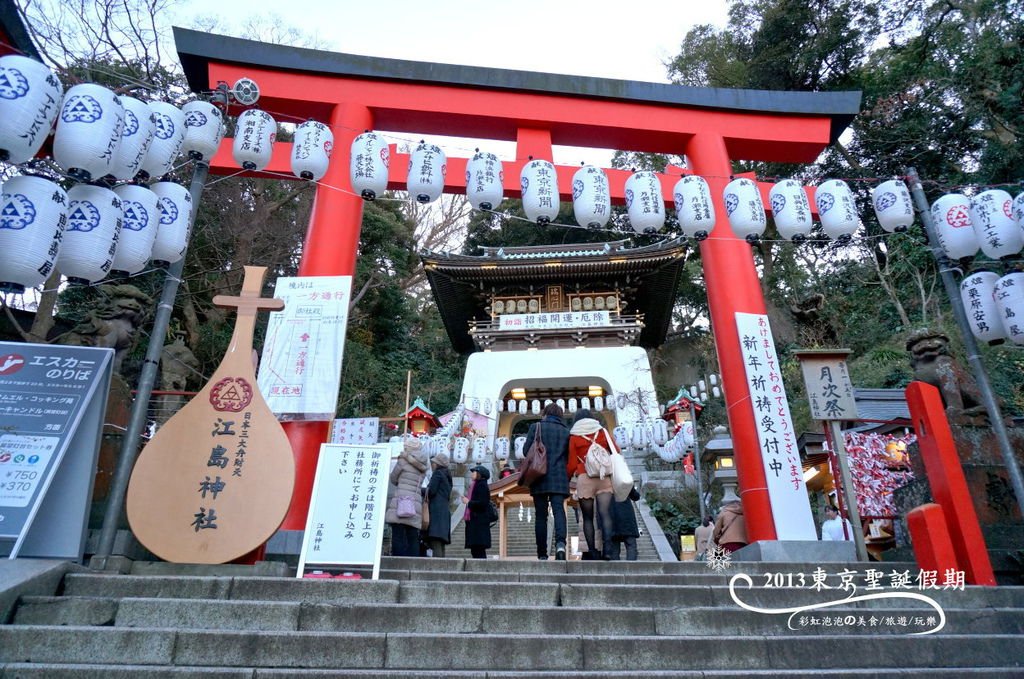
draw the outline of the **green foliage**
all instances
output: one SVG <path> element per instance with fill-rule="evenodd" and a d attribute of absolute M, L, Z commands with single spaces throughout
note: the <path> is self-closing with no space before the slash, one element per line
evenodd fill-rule
<path fill-rule="evenodd" d="M 696 490 L 690 489 L 671 491 L 660 489 L 648 489 L 644 496 L 653 516 L 657 520 L 677 556 L 680 550 L 679 536 L 685 534 L 692 534 L 694 530 L 700 523 L 700 515 L 698 498 Z"/>

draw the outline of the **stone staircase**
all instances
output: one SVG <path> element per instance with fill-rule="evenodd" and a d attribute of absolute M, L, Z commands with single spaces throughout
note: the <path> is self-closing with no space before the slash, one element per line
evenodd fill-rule
<path fill-rule="evenodd" d="M 200 567 L 136 562 L 128 575 L 99 572 L 55 562 L 18 562 L 0 567 L 0 611 L 8 624 L 0 625 L 0 676 L 6 678 L 236 677 L 250 679 L 297 677 L 535 677 L 613 677 L 620 679 L 647 677 L 917 677 L 929 679 L 1024 676 L 1024 587 L 927 590 L 943 609 L 946 627 L 934 635 L 910 636 L 935 626 L 938 613 L 914 598 L 867 599 L 796 614 L 787 628 L 787 617 L 743 610 L 730 595 L 730 577 L 745 573 L 754 585 L 738 584 L 735 592 L 748 606 L 783 607 L 818 604 L 843 598 L 843 570 L 859 596 L 868 593 L 867 567 L 886 572 L 917 571 L 913 563 L 823 564 L 821 581 L 830 589 L 806 587 L 766 588 L 763 584 L 799 584 L 797 573 L 812 583 L 817 564 L 736 562 L 722 574 L 694 562 L 579 562 L 387 558 L 383 560 L 380 580 L 298 579 L 285 576 L 284 564 Z"/>

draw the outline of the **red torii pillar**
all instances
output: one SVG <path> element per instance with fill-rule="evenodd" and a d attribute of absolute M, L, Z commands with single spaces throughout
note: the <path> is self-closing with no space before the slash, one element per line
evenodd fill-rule
<path fill-rule="evenodd" d="M 517 140 L 516 160 L 505 164 L 505 196 L 519 197 L 519 171 L 529 156 L 550 159 L 553 140 L 561 144 L 651 152 L 687 153 L 692 171 L 709 181 L 718 215 L 713 238 L 700 243 L 710 307 L 750 542 L 777 539 L 735 320 L 736 312 L 764 314 L 766 310 L 749 245 L 730 231 L 721 190 L 730 179 L 732 159 L 811 162 L 857 112 L 860 93 L 789 93 L 693 88 L 388 60 L 290 48 L 176 29 L 175 38 L 182 64 L 193 88 L 198 91 L 247 76 L 260 83 L 260 107 L 286 122 L 312 117 L 331 124 L 337 153 L 317 192 L 300 268 L 300 275 L 353 275 L 363 204 L 349 183 L 347 153 L 353 138 L 365 129 Z M 327 437 L 327 423 L 292 422 L 286 425 L 298 464 L 295 495 L 283 529 L 304 529 L 319 446 Z M 465 191 L 465 159 L 449 158 L 446 192 Z M 407 156 L 393 153 L 388 188 L 405 189 Z M 280 178 L 275 173 L 288 172 L 288 148 L 281 144 L 262 176 Z M 228 139 L 210 166 L 213 172 L 236 173 Z M 626 172 L 607 169 L 613 202 L 623 203 Z M 562 201 L 571 200 L 571 178 L 577 167 L 557 167 Z M 678 176 L 660 175 L 665 195 L 670 195 Z"/>

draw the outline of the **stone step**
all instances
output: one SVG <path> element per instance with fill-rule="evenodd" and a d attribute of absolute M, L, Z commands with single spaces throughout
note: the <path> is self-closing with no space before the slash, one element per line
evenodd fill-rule
<path fill-rule="evenodd" d="M 23 597 L 11 624 L 18 625 L 100 626 L 267 631 L 324 631 L 328 632 L 427 633 L 441 629 L 450 634 L 474 633 L 571 635 L 593 632 L 595 608 L 551 606 L 404 606 L 400 604 L 323 604 L 298 602 L 79 597 Z M 787 629 L 812 634 L 904 634 L 931 630 L 937 626 L 936 616 L 929 611 L 878 607 L 868 610 L 851 606 L 803 613 L 789 618 L 784 615 L 759 615 L 733 607 L 645 608 L 601 608 L 601 633 L 618 635 L 693 636 L 758 634 L 762 635 L 787 634 Z M 983 635 L 1024 633 L 1024 609 L 990 609 L 946 608 L 943 634 Z"/>
<path fill-rule="evenodd" d="M 594 636 L 517 634 L 511 647 L 507 635 L 449 634 L 294 632 L 249 632 L 106 627 L 0 626 L 0 663 L 118 664 L 127 660 L 136 665 L 346 669 L 473 670 L 584 670 L 612 672 L 678 670 L 682 650 L 692 670 L 791 670 L 901 668 L 933 669 L 937 664 L 949 667 L 1000 668 L 1024 662 L 1024 635 L 931 635 L 927 636 L 879 635 L 816 636 L 813 644 L 801 643 L 807 636 Z"/>

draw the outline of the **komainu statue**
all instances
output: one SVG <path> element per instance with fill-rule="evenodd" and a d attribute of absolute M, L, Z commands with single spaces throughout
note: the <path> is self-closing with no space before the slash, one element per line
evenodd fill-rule
<path fill-rule="evenodd" d="M 915 379 L 932 385 L 939 389 L 949 420 L 957 424 L 985 424 L 987 416 L 979 388 L 973 377 L 956 362 L 949 352 L 949 338 L 943 333 L 926 329 L 920 329 L 911 334 L 907 340 L 906 345 Z"/>
<path fill-rule="evenodd" d="M 132 345 L 136 331 L 141 326 L 147 311 L 153 303 L 152 299 L 133 285 L 121 284 L 100 286 L 100 290 L 105 294 L 106 300 L 65 336 L 61 343 L 69 345 L 108 348 L 115 349 L 114 371 L 120 374 L 123 361 Z"/>

